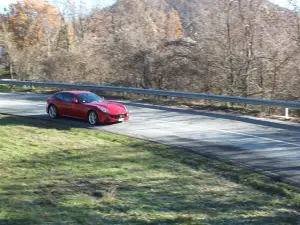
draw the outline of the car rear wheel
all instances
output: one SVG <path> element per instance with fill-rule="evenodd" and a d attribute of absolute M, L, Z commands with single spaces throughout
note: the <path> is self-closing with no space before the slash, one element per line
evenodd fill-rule
<path fill-rule="evenodd" d="M 58 114 L 58 110 L 57 110 L 56 106 L 52 105 L 50 105 L 48 111 L 49 116 L 53 119 L 57 118 Z"/>
<path fill-rule="evenodd" d="M 95 111 L 91 111 L 90 113 L 89 111 L 88 120 L 91 125 L 95 125 L 98 124 L 98 117 L 96 112 Z"/>

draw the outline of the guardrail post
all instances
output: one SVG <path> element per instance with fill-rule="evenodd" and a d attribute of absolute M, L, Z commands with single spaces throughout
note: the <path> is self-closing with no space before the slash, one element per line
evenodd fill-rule
<path fill-rule="evenodd" d="M 285 108 L 285 119 L 288 120 L 290 119 L 289 114 L 289 108 Z"/>

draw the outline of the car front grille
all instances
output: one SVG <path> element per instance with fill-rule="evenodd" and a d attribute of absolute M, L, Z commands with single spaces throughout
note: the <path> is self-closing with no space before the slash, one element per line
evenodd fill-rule
<path fill-rule="evenodd" d="M 121 114 L 119 115 L 110 115 L 110 117 L 114 119 L 125 118 L 126 116 L 126 114 Z"/>

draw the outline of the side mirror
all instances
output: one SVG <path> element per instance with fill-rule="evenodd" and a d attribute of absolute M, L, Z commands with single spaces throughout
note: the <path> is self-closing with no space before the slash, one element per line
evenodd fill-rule
<path fill-rule="evenodd" d="M 72 102 L 72 103 L 77 104 L 78 102 L 78 100 L 77 99 L 73 99 Z"/>

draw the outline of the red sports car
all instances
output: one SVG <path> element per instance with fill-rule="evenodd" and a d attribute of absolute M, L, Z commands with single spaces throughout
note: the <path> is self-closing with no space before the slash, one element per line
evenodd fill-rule
<path fill-rule="evenodd" d="M 63 116 L 75 118 L 88 120 L 91 125 L 95 125 L 99 123 L 108 123 L 121 122 L 129 119 L 129 113 L 125 106 L 121 104 L 112 102 L 104 101 L 105 99 L 93 93 L 85 91 L 64 91 L 56 93 L 47 99 L 47 105 L 46 110 L 48 114 L 51 118 L 55 118 L 59 116 Z"/>

